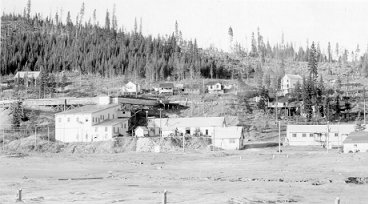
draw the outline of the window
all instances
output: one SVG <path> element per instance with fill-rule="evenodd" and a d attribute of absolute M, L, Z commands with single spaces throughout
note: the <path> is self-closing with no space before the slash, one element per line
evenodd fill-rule
<path fill-rule="evenodd" d="M 294 133 L 293 132 L 292 137 L 297 137 L 297 135 L 298 134 Z"/>
<path fill-rule="evenodd" d="M 303 132 L 302 137 L 306 137 L 306 133 L 304 133 Z"/>
<path fill-rule="evenodd" d="M 110 119 L 110 113 L 108 113 L 108 119 Z"/>
<path fill-rule="evenodd" d="M 231 144 L 235 143 L 235 139 L 229 139 L 229 143 L 233 143 Z"/>
<path fill-rule="evenodd" d="M 114 119 L 114 113 L 112 116 L 112 119 Z"/>
<path fill-rule="evenodd" d="M 335 133 L 334 136 L 337 137 L 339 136 L 338 133 Z"/>
<path fill-rule="evenodd" d="M 311 132 L 309 136 L 311 137 L 314 137 L 314 134 L 312 133 Z"/>
<path fill-rule="evenodd" d="M 126 124 L 124 124 L 124 129 L 126 129 Z"/>
<path fill-rule="evenodd" d="M 70 122 L 70 118 L 67 118 L 67 122 Z"/>
<path fill-rule="evenodd" d="M 89 121 L 87 117 L 85 120 L 87 123 Z"/>
<path fill-rule="evenodd" d="M 125 111 L 122 113 L 125 114 Z"/>
<path fill-rule="evenodd" d="M 208 135 L 208 129 L 205 130 L 205 135 Z"/>
<path fill-rule="evenodd" d="M 61 118 L 58 118 L 58 121 L 59 123 L 63 121 L 62 120 Z"/>
<path fill-rule="evenodd" d="M 113 131 L 115 134 L 116 130 L 115 132 L 115 127 L 113 127 Z"/>
<path fill-rule="evenodd" d="M 186 128 L 185 132 L 186 134 L 190 134 L 190 128 Z"/>

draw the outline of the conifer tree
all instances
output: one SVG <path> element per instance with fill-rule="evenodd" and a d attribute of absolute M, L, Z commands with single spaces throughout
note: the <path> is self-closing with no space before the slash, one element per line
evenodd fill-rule
<path fill-rule="evenodd" d="M 318 71 L 317 52 L 313 41 L 309 52 L 308 66 L 309 70 L 309 74 L 311 78 L 314 82 L 316 82 L 318 75 Z"/>
<path fill-rule="evenodd" d="M 312 105 L 313 107 L 312 98 L 312 91 L 313 93 L 312 84 L 313 84 L 312 79 L 310 76 L 307 80 L 304 77 L 303 80 L 303 86 L 302 90 L 303 90 L 302 96 L 303 100 L 304 113 L 306 114 L 307 121 L 311 121 L 313 113 Z"/>

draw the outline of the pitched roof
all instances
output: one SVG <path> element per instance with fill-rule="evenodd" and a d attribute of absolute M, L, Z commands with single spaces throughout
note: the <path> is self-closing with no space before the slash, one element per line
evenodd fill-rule
<path fill-rule="evenodd" d="M 174 88 L 174 84 L 169 82 L 165 82 L 167 83 L 161 83 L 159 84 L 159 88 Z"/>
<path fill-rule="evenodd" d="M 26 76 L 29 78 L 35 78 L 35 79 L 39 77 L 40 73 L 40 71 L 19 71 L 15 74 L 14 79 L 15 79 L 19 77 L 20 78 L 24 78 Z"/>
<path fill-rule="evenodd" d="M 83 114 L 89 114 L 98 112 L 104 110 L 116 107 L 120 107 L 119 106 L 118 104 L 111 104 L 107 105 L 89 105 L 78 108 L 77 108 L 70 110 L 54 114 L 57 115 L 66 115 Z"/>
<path fill-rule="evenodd" d="M 238 139 L 242 137 L 242 133 L 243 127 L 239 126 L 230 126 L 228 127 L 215 127 L 214 132 L 214 136 L 215 140 L 218 139 Z"/>
<path fill-rule="evenodd" d="M 357 132 L 353 132 L 350 134 L 349 135 L 343 142 L 343 144 L 360 143 L 368 143 L 368 132 L 366 131 L 361 131 Z"/>
<path fill-rule="evenodd" d="M 285 77 L 287 77 L 291 79 L 292 80 L 302 80 L 303 78 L 299 75 L 285 74 Z"/>
<path fill-rule="evenodd" d="M 216 81 L 210 81 L 212 82 L 207 82 L 206 84 L 207 86 L 214 85 L 218 83 L 221 84 L 220 82 Z"/>
<path fill-rule="evenodd" d="M 207 127 L 222 127 L 225 123 L 225 118 L 223 117 L 190 117 L 186 118 L 161 118 L 163 119 L 157 118 L 149 120 L 149 125 L 150 127 L 154 126 L 156 127 L 160 127 L 160 119 L 161 121 L 161 125 L 162 129 L 174 129 L 178 127 Z"/>

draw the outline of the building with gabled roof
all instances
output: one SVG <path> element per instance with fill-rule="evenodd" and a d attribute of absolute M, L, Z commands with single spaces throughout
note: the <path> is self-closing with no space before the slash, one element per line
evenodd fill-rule
<path fill-rule="evenodd" d="M 140 93 L 141 89 L 140 85 L 132 82 L 130 80 L 129 82 L 123 85 L 122 90 L 121 88 L 122 93 L 127 94 L 133 94 Z"/>
<path fill-rule="evenodd" d="M 244 137 L 243 132 L 244 128 L 240 126 L 230 126 L 228 127 L 215 127 L 214 129 L 214 133 L 212 136 L 213 146 L 223 149 L 228 150 L 237 150 L 242 149 L 244 140 Z"/>
<path fill-rule="evenodd" d="M 22 78 L 23 79 L 27 77 L 27 78 L 32 79 L 30 78 L 37 79 L 39 77 L 41 72 L 39 71 L 19 71 L 14 75 L 14 79 Z"/>
<path fill-rule="evenodd" d="M 223 86 L 220 82 L 212 81 L 207 83 L 206 84 L 208 93 L 213 94 L 223 94 L 224 92 Z"/>
<path fill-rule="evenodd" d="M 106 104 L 102 105 L 89 105 L 62 112 L 55 114 L 55 139 L 64 142 L 86 142 L 101 141 L 112 140 L 114 137 L 127 134 L 128 128 L 128 118 L 121 118 L 122 112 L 120 109 L 120 105 L 116 104 Z"/>
<path fill-rule="evenodd" d="M 301 86 L 303 82 L 303 78 L 299 75 L 285 74 L 285 75 L 281 80 L 281 88 L 282 92 L 284 95 L 289 94 L 293 91 L 295 87 L 298 82 L 299 82 Z"/>
<path fill-rule="evenodd" d="M 174 92 L 174 84 L 170 82 L 165 82 L 167 83 L 160 83 L 159 86 L 159 94 L 171 94 L 171 96 Z"/>
<path fill-rule="evenodd" d="M 368 152 L 368 132 L 366 131 L 361 131 L 357 132 L 353 132 L 349 134 L 343 142 L 343 152 L 346 153 L 364 152 Z"/>
<path fill-rule="evenodd" d="M 154 135 L 160 135 L 160 129 L 162 132 L 162 136 L 181 135 L 185 134 L 192 135 L 197 135 L 212 136 L 214 133 L 214 127 L 222 127 L 226 126 L 224 117 L 189 117 L 187 118 L 161 118 L 150 119 L 148 122 L 148 128 L 154 130 Z"/>

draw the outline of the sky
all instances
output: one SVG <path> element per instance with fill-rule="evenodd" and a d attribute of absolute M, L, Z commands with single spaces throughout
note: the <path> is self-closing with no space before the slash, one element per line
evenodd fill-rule
<path fill-rule="evenodd" d="M 232 27 L 234 34 L 234 40 L 246 47 L 250 46 L 252 32 L 256 33 L 258 26 L 265 41 L 269 40 L 270 44 L 280 43 L 283 32 L 285 41 L 293 43 L 297 47 L 301 46 L 306 47 L 307 42 L 319 42 L 322 51 L 326 52 L 328 42 L 331 42 L 333 51 L 338 41 L 340 50 L 344 48 L 355 51 L 358 43 L 362 52 L 367 49 L 368 41 L 368 28 L 367 24 L 368 16 L 368 1 L 360 0 L 276 0 L 32 0 L 31 13 L 40 13 L 45 17 L 50 15 L 54 16 L 57 11 L 65 23 L 66 13 L 70 10 L 74 22 L 83 2 L 85 2 L 85 21 L 92 17 L 93 9 L 97 10 L 97 20 L 103 26 L 107 9 L 111 14 L 115 3 L 116 5 L 116 14 L 119 27 L 123 26 L 128 32 L 134 28 L 134 21 L 136 17 L 138 22 L 142 17 L 142 30 L 144 34 L 160 35 L 173 34 L 176 19 L 183 34 L 184 39 L 197 39 L 199 46 L 205 48 L 213 45 L 219 49 L 228 50 L 229 46 L 228 27 Z M 1 12 L 22 13 L 28 0 L 0 0 Z"/>

